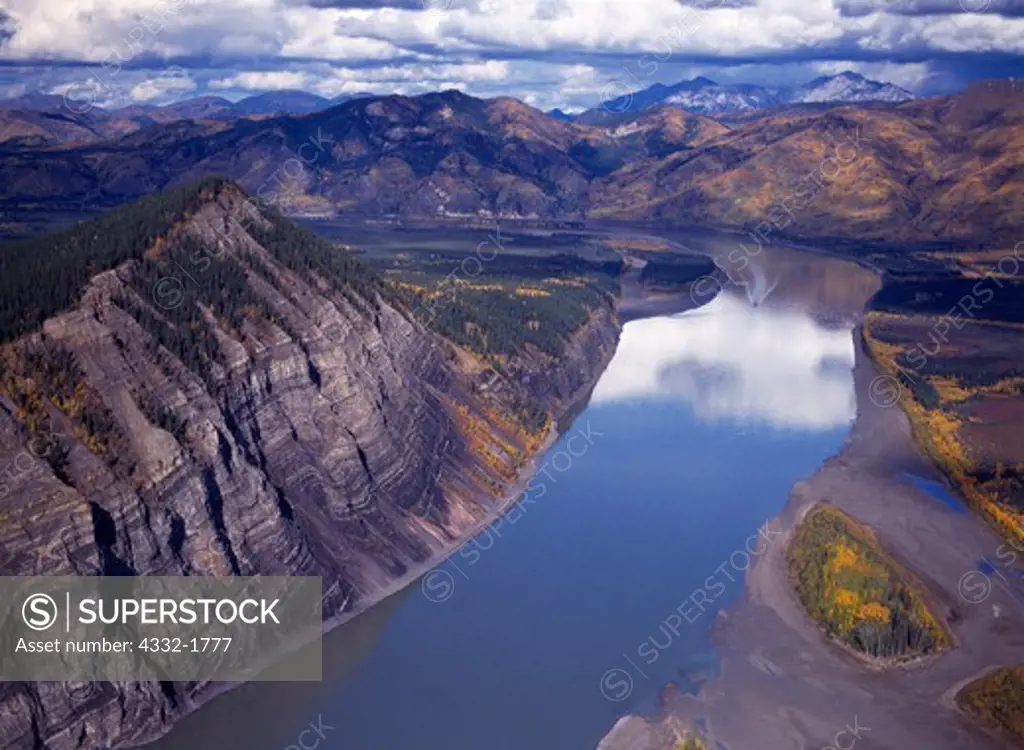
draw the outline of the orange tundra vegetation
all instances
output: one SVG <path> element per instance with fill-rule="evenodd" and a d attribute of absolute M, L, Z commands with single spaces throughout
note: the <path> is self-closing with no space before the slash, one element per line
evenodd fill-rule
<path fill-rule="evenodd" d="M 994 730 L 1002 734 L 1018 746 L 1024 745 L 1024 664 L 998 669 L 968 684 L 956 695 L 956 701 L 960 708 Z"/>
<path fill-rule="evenodd" d="M 1017 392 L 1021 378 L 1009 377 L 991 386 L 968 389 L 963 388 L 957 380 L 944 376 L 913 375 L 919 382 L 916 388 L 902 377 L 899 359 L 904 350 L 901 346 L 883 341 L 872 332 L 878 326 L 907 319 L 903 316 L 886 313 L 870 312 L 865 320 L 864 338 L 871 356 L 882 371 L 899 381 L 902 387 L 900 405 L 907 415 L 917 442 L 952 482 L 966 502 L 1008 539 L 1015 543 L 1024 543 L 1024 514 L 1000 500 L 1004 484 L 999 471 L 994 479 L 980 480 L 983 472 L 960 435 L 964 423 L 953 407 L 969 398 L 981 395 Z M 919 393 L 922 383 L 937 393 L 938 401 L 933 409 L 923 403 Z"/>

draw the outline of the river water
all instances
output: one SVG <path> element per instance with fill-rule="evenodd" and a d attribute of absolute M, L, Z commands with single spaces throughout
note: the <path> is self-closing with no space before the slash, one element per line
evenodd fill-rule
<path fill-rule="evenodd" d="M 220 698 L 184 722 L 156 746 L 164 750 L 215 748 L 278 750 L 305 745 L 343 750 L 592 750 L 621 714 L 652 709 L 660 689 L 672 680 L 685 691 L 715 674 L 718 659 L 707 638 L 716 613 L 742 593 L 744 569 L 775 538 L 765 523 L 784 506 L 791 487 L 838 451 L 855 415 L 853 311 L 845 299 L 864 299 L 859 289 L 850 289 L 848 265 L 792 252 L 763 255 L 755 283 L 726 291 L 704 307 L 681 314 L 633 321 L 624 327 L 619 348 L 584 411 L 551 450 L 523 503 L 418 583 L 325 638 L 325 682 L 313 685 L 246 685 Z"/>

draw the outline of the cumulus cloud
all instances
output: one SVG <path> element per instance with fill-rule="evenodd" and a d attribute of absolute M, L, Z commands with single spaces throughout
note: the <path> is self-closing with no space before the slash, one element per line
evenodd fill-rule
<path fill-rule="evenodd" d="M 424 0 L 384 8 L 372 3 L 326 3 L 314 6 L 279 0 L 66 0 L 60 3 L 41 3 L 36 0 L 7 0 L 15 34 L 3 44 L 3 55 L 14 59 L 49 58 L 97 61 L 130 50 L 157 57 L 204 54 L 231 56 L 261 55 L 324 60 L 383 60 L 414 53 L 410 48 L 430 48 L 436 51 L 567 51 L 642 53 L 670 47 L 676 55 L 703 55 L 722 59 L 817 50 L 842 43 L 943 45 L 947 29 L 973 18 L 971 41 L 990 49 L 1018 50 L 1011 38 L 1021 30 L 999 10 L 1014 7 L 1008 0 L 755 0 L 745 3 L 720 0 L 681 3 L 676 0 L 498 0 Z M 964 12 L 976 6 L 987 12 Z"/>
<path fill-rule="evenodd" d="M 557 73 L 567 66 L 543 66 L 528 62 L 518 64 L 497 60 L 460 62 L 388 64 L 376 66 L 337 66 L 316 64 L 300 66 L 297 70 L 279 71 L 241 71 L 211 80 L 208 87 L 216 90 L 241 92 L 289 89 L 301 89 L 329 97 L 354 93 L 387 93 L 412 94 L 447 88 L 465 89 L 472 86 L 477 93 L 485 95 L 498 95 L 513 81 L 536 85 L 538 81 L 523 70 L 534 67 L 546 69 L 550 81 L 563 80 Z"/>
<path fill-rule="evenodd" d="M 884 18 L 874 17 L 856 41 L 862 49 L 882 52 L 891 52 L 905 48 L 938 52 L 971 53 L 1006 53 L 1018 55 L 1024 54 L 1024 18 L 1004 18 L 994 14 L 962 13 L 956 16 L 925 17 L 921 16 L 902 18 L 887 22 Z"/>
<path fill-rule="evenodd" d="M 68 101 L 82 102 L 86 106 L 98 106 L 108 108 L 113 108 L 123 105 L 125 97 L 114 92 L 95 77 L 87 77 L 80 79 L 70 80 L 45 90 L 45 93 L 61 96 Z"/>
<path fill-rule="evenodd" d="M 304 89 L 310 85 L 310 77 L 307 73 L 292 71 L 246 71 L 231 76 L 210 81 L 210 87 L 216 89 L 237 89 L 251 91 L 268 91 L 286 89 Z"/>
<path fill-rule="evenodd" d="M 581 110 L 604 100 L 613 76 L 591 65 L 577 64 L 575 65 L 544 66 L 535 77 L 530 78 L 529 90 L 522 98 L 527 104 L 545 110 L 559 107 L 566 111 Z"/>
<path fill-rule="evenodd" d="M 1024 4 L 1015 0 L 606 0 L 59 0 L 5 0 L 0 16 L 0 60 L 43 68 L 55 62 L 99 66 L 104 84 L 132 96 L 121 70 L 147 69 L 152 79 L 163 64 L 180 64 L 194 69 L 199 88 L 238 93 L 279 87 L 300 88 L 328 95 L 361 91 L 417 92 L 444 85 L 483 95 L 512 94 L 540 106 L 593 106 L 625 65 L 650 71 L 630 88 L 678 80 L 694 70 L 736 82 L 738 67 L 775 78 L 764 66 L 773 66 L 795 84 L 801 75 L 849 68 L 911 88 L 937 79 L 936 64 L 972 70 L 969 61 L 998 54 L 1003 60 L 1024 55 Z"/>
<path fill-rule="evenodd" d="M 487 91 L 508 78 L 510 65 L 503 61 L 487 61 L 474 63 L 423 65 L 385 66 L 373 68 L 336 68 L 316 83 L 313 89 L 325 96 L 369 92 L 412 94 L 441 89 L 454 89 L 464 90 L 473 83 L 479 91 Z"/>
<path fill-rule="evenodd" d="M 47 59 L 126 63 L 140 59 L 210 56 L 229 58 L 260 56 L 303 57 L 326 59 L 384 59 L 402 55 L 402 50 L 378 38 L 349 36 L 338 26 L 343 14 L 339 10 L 288 6 L 277 0 L 66 0 L 60 3 L 41 3 L 36 0 L 7 0 L 14 33 L 0 47 L 0 54 L 11 60 Z"/>

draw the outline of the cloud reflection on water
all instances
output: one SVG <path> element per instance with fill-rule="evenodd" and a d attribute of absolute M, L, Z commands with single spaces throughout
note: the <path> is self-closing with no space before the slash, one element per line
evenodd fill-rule
<path fill-rule="evenodd" d="M 699 417 L 711 421 L 727 419 L 801 430 L 827 430 L 846 425 L 854 418 L 856 407 L 852 371 L 854 356 L 852 327 L 828 330 L 803 311 L 750 305 L 745 299 L 723 294 L 703 308 L 672 317 L 633 321 L 625 326 L 617 354 L 595 388 L 591 403 L 601 405 L 649 397 L 689 403 Z"/>

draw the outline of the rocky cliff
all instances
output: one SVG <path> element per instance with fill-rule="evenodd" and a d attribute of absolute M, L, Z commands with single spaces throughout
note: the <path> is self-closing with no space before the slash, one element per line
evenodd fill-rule
<path fill-rule="evenodd" d="M 508 416 L 507 402 L 525 391 L 546 400 L 555 419 L 585 393 L 614 351 L 618 328 L 611 308 L 598 309 L 567 345 L 563 360 L 513 377 L 466 365 L 470 356 L 424 328 L 379 283 L 331 278 L 331 268 L 310 263 L 316 242 L 279 218 L 257 210 L 231 183 L 211 182 L 203 185 L 193 208 L 150 243 L 143 254 L 92 276 L 75 306 L 47 318 L 40 329 L 4 344 L 0 399 L 0 566 L 5 574 L 315 575 L 324 579 L 325 618 L 361 609 L 379 598 L 389 584 L 438 557 L 489 516 L 496 496 L 506 492 L 544 441 Z M 58 749 L 132 746 L 153 738 L 214 694 L 218 686 L 206 683 L 60 685 L 56 683 L 0 684 L 0 747 Z M 293 254 L 294 243 L 312 243 L 303 259 Z"/>

